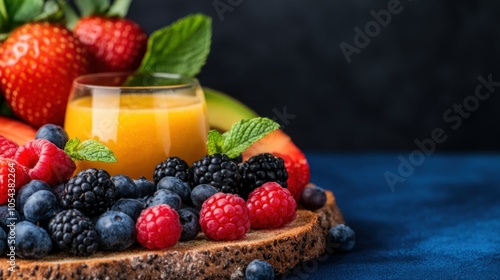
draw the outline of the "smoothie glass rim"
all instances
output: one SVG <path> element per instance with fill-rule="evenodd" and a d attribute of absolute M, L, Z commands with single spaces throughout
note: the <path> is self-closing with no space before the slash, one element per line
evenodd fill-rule
<path fill-rule="evenodd" d="M 79 76 L 73 80 L 73 87 L 101 90 L 123 90 L 132 89 L 136 90 L 147 89 L 173 89 L 171 90 L 188 89 L 199 85 L 199 82 L 197 78 L 175 73 L 159 72 L 101 72 L 99 73 L 92 73 Z M 108 79 L 120 77 L 122 78 L 131 77 L 138 77 L 142 76 L 149 78 L 158 79 L 156 78 L 176 80 L 180 83 L 169 84 L 149 85 L 103 85 L 103 81 L 109 81 Z"/>

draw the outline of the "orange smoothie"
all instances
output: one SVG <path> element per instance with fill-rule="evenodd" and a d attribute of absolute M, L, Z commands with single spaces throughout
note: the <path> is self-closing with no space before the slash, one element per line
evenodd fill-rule
<path fill-rule="evenodd" d="M 142 176 L 152 180 L 155 166 L 170 156 L 178 156 L 190 164 L 202 157 L 206 152 L 206 140 L 208 128 L 205 103 L 199 97 L 168 93 L 140 94 L 97 94 L 73 100 L 68 104 L 65 123 L 65 128 L 70 138 L 78 137 L 80 140 L 95 139 L 100 141 L 113 151 L 118 161 L 117 163 L 109 163 L 78 161 L 76 172 L 89 168 L 97 168 L 104 169 L 112 175 L 124 174 L 136 179 Z"/>

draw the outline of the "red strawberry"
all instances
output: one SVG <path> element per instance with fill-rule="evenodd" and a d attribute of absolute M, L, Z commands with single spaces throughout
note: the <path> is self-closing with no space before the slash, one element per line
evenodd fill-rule
<path fill-rule="evenodd" d="M 62 150 L 52 143 L 44 139 L 38 139 L 29 142 L 22 146 L 18 149 L 14 158 L 19 164 L 23 165 L 29 169 L 29 174 L 31 178 L 43 181 L 52 186 L 65 182 L 71 177 L 76 168 L 76 166 L 72 159 Z"/>
<path fill-rule="evenodd" d="M 15 114 L 33 126 L 38 127 L 47 123 L 63 125 L 66 107 L 73 79 L 88 72 L 87 54 L 81 43 L 75 38 L 69 30 L 60 25 L 39 22 L 25 24 L 13 31 L 0 47 L 0 88 L 5 93 L 5 98 Z"/>
<path fill-rule="evenodd" d="M 16 152 L 19 146 L 14 142 L 0 135 L 0 157 L 11 159 L 13 159 Z"/>
<path fill-rule="evenodd" d="M 285 166 L 287 170 L 289 176 L 287 182 L 287 187 L 293 196 L 296 202 L 298 203 L 300 199 L 302 192 L 310 180 L 310 169 L 306 158 L 304 154 L 300 152 L 301 153 L 289 154 L 273 153 L 273 154 L 282 158 L 285 162 Z"/>
<path fill-rule="evenodd" d="M 133 71 L 137 69 L 141 62 L 146 50 L 148 37 L 138 24 L 126 18 L 111 18 L 100 16 L 89 16 L 80 19 L 75 26 L 74 33 L 83 44 L 86 45 L 93 58 L 93 72 Z"/>
<path fill-rule="evenodd" d="M 9 198 L 14 198 L 15 193 L 23 186 L 28 183 L 31 179 L 29 176 L 26 168 L 15 161 L 10 159 L 0 157 L 0 205 L 4 204 L 8 202 Z"/>

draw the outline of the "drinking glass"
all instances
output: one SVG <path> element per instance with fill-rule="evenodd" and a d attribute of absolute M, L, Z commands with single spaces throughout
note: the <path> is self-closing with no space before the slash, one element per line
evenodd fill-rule
<path fill-rule="evenodd" d="M 206 105 L 203 92 L 197 79 L 176 74 L 162 73 L 97 73 L 78 77 L 74 81 L 67 108 L 64 127 L 70 139 L 77 137 L 82 141 L 89 139 L 96 139 L 112 150 L 117 159 L 117 163 L 108 163 L 84 161 L 77 161 L 77 172 L 89 168 L 104 169 L 112 175 L 123 174 L 135 179 L 143 176 L 152 180 L 156 165 L 163 161 L 168 157 L 180 157 L 190 165 L 205 154 L 208 128 Z"/>

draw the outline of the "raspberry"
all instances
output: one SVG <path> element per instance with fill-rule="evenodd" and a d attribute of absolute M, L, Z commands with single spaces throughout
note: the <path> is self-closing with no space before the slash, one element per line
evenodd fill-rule
<path fill-rule="evenodd" d="M 15 161 L 10 159 L 0 157 L 0 205 L 7 203 L 8 200 L 14 196 L 21 187 L 28 183 L 31 179 L 28 174 L 28 170 L 23 166 L 19 164 Z M 14 189 L 11 188 L 13 183 Z M 15 193 L 13 192 L 15 189 Z M 9 196 L 9 192 L 11 195 Z"/>
<path fill-rule="evenodd" d="M 286 189 L 287 185 L 288 174 L 283 159 L 268 153 L 261 153 L 253 156 L 239 166 L 239 172 L 242 177 L 242 187 L 240 190 L 239 195 L 246 198 L 250 192 L 267 182 L 276 182 Z"/>
<path fill-rule="evenodd" d="M 19 148 L 16 153 L 14 158 L 19 164 L 23 165 L 29 169 L 29 174 L 31 178 L 43 181 L 52 187 L 60 183 L 67 181 L 71 176 L 76 168 L 76 166 L 72 159 L 62 150 L 47 140 L 43 139 L 38 139 L 29 142 Z"/>
<path fill-rule="evenodd" d="M 6 158 L 13 159 L 16 152 L 19 147 L 15 142 L 4 137 L 0 135 L 0 157 Z"/>
<path fill-rule="evenodd" d="M 139 217 L 136 224 L 137 240 L 141 245 L 149 249 L 163 249 L 174 246 L 179 240 L 181 235 L 182 229 L 178 213 L 168 205 L 161 204 L 144 210 Z"/>
<path fill-rule="evenodd" d="M 285 166 L 288 173 L 287 188 L 293 196 L 296 202 L 299 202 L 302 193 L 304 189 L 310 180 L 310 168 L 305 155 L 299 151 L 292 154 L 287 154 L 273 153 L 273 154 L 282 158 L 285 162 Z"/>
<path fill-rule="evenodd" d="M 234 240 L 243 238 L 250 228 L 250 223 L 247 206 L 244 200 L 239 196 L 234 194 L 216 193 L 203 203 L 200 213 L 200 221 L 201 229 L 208 238 L 214 240 Z"/>
<path fill-rule="evenodd" d="M 249 214 L 252 229 L 262 229 L 260 228 L 272 229 L 281 227 L 295 220 L 297 204 L 290 192 L 275 182 L 268 182 L 253 191 L 249 196 L 247 202 Z"/>

